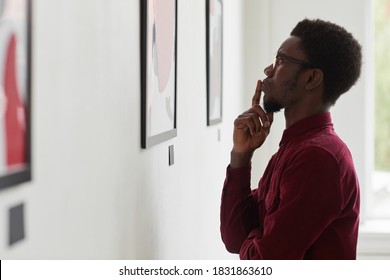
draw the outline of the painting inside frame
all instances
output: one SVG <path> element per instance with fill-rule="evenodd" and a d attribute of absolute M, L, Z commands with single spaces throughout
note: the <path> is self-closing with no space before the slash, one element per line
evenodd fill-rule
<path fill-rule="evenodd" d="M 0 189 L 16 185 L 31 180 L 31 139 L 30 135 L 31 123 L 30 119 L 31 113 L 31 46 L 31 0 L 4 0 L 0 2 L 0 120 Z"/>
<path fill-rule="evenodd" d="M 222 0 L 207 0 L 206 5 L 206 50 L 207 80 L 207 125 L 211 125 L 219 123 L 222 121 L 222 57 L 222 30 Z"/>
<path fill-rule="evenodd" d="M 142 148 L 147 148 L 177 136 L 176 121 L 176 53 L 177 21 L 177 0 L 154 1 L 152 0 L 141 0 L 141 144 Z"/>

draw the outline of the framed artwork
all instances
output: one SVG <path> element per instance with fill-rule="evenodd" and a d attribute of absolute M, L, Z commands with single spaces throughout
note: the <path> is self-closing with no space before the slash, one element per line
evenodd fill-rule
<path fill-rule="evenodd" d="M 206 49 L 207 83 L 207 125 L 211 125 L 219 123 L 222 121 L 222 56 L 223 52 L 222 47 L 222 0 L 206 0 Z"/>
<path fill-rule="evenodd" d="M 31 113 L 31 0 L 4 0 L 0 2 L 0 189 L 12 186 L 27 181 L 31 180 L 31 123 L 30 119 Z"/>
<path fill-rule="evenodd" d="M 163 1 L 149 0 L 140 0 L 141 8 L 141 144 L 142 148 L 147 148 L 177 136 L 176 121 L 176 70 L 177 6 L 177 0 L 167 0 Z"/>

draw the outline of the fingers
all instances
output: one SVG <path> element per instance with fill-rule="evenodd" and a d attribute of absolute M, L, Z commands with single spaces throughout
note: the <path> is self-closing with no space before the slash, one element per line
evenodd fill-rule
<path fill-rule="evenodd" d="M 244 129 L 247 128 L 252 136 L 257 135 L 264 132 L 266 137 L 269 133 L 270 127 L 273 121 L 273 113 L 266 113 L 260 105 L 262 81 L 258 79 L 256 88 L 255 93 L 252 99 L 252 107 L 237 118 L 235 122 L 235 126 L 240 129 Z"/>
<path fill-rule="evenodd" d="M 263 131 L 268 135 L 270 127 L 272 123 L 273 119 L 273 115 L 268 114 L 258 105 L 254 105 L 252 108 L 245 112 L 236 119 L 235 124 L 237 127 L 242 128 L 247 127 L 249 130 L 251 135 L 256 135 L 262 132 Z"/>
<path fill-rule="evenodd" d="M 265 128 L 270 127 L 273 121 L 273 113 L 265 113 L 265 112 L 260 106 L 260 101 L 262 93 L 261 94 L 262 86 L 262 81 L 258 79 L 256 88 L 255 93 L 252 99 L 252 109 L 254 109 L 258 114 Z"/>
<path fill-rule="evenodd" d="M 256 105 L 260 104 L 261 94 L 262 81 L 260 80 L 258 80 L 256 88 L 255 93 L 252 99 L 252 106 L 255 105 Z"/>
<path fill-rule="evenodd" d="M 274 118 L 274 112 L 270 112 L 266 114 L 269 122 L 270 122 L 270 126 L 273 122 Z"/>
<path fill-rule="evenodd" d="M 244 114 L 242 115 L 241 115 L 236 119 L 234 124 L 236 128 L 241 129 L 248 129 L 251 136 L 252 134 L 252 136 L 256 135 L 261 132 L 261 125 L 259 119 L 253 114 Z"/>
<path fill-rule="evenodd" d="M 261 121 L 263 127 L 267 128 L 271 126 L 271 124 L 273 120 L 273 115 L 271 116 L 272 120 L 272 121 L 270 121 L 269 116 L 270 115 L 266 113 L 261 106 L 257 104 L 258 105 L 251 106 L 253 107 L 249 110 L 247 111 L 253 111 Z"/>

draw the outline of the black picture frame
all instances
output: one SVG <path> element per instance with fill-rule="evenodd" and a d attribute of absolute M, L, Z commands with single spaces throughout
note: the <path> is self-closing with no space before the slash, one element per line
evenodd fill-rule
<path fill-rule="evenodd" d="M 18 7 L 22 10 L 12 11 L 19 15 L 13 17 L 13 12 L 7 12 L 7 16 L 3 18 L 3 13 L 7 8 L 6 1 L 0 9 L 0 32 L 2 35 L 0 39 L 0 68 L 3 75 L 0 79 L 0 99 L 6 100 L 1 107 L 0 112 L 2 119 L 2 124 L 0 130 L 2 141 L 0 144 L 0 190 L 23 183 L 31 180 L 32 174 L 31 149 L 31 57 L 32 4 L 30 0 L 26 0 Z"/>
<path fill-rule="evenodd" d="M 209 126 L 222 122 L 222 114 L 223 90 L 222 85 L 223 75 L 223 69 L 222 65 L 223 57 L 223 7 L 222 0 L 206 0 L 206 51 L 207 93 L 207 125 Z"/>
<path fill-rule="evenodd" d="M 145 149 L 177 136 L 176 120 L 177 116 L 176 104 L 177 94 L 176 88 L 177 64 L 177 0 L 162 1 L 140 0 L 141 16 L 141 83 L 141 147 Z"/>

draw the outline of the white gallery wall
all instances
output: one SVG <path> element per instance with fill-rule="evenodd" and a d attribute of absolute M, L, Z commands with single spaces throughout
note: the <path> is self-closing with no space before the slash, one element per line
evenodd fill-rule
<path fill-rule="evenodd" d="M 231 257 L 225 250 L 219 234 L 219 208 L 220 196 L 231 147 L 231 131 L 233 119 L 241 110 L 242 94 L 242 1 L 237 0 L 224 2 L 225 37 L 224 100 L 223 106 L 224 123 L 210 127 L 206 126 L 206 60 L 205 1 L 193 0 L 178 0 L 177 96 L 177 137 L 147 150 L 140 149 L 140 0 L 33 0 L 33 181 L 0 192 L 0 259 L 67 259 L 210 259 Z M 25 203 L 26 238 L 12 247 L 8 247 L 8 209 L 18 203 Z M 175 163 L 172 167 L 168 165 L 168 145 L 174 145 Z"/>
<path fill-rule="evenodd" d="M 264 78 L 263 68 L 271 62 L 278 46 L 287 36 L 297 21 L 305 17 L 322 17 L 343 25 L 363 41 L 367 40 L 365 30 L 365 10 L 369 1 L 357 0 L 336 1 L 224 0 L 223 123 L 210 127 L 206 127 L 206 97 L 205 0 L 178 0 L 177 99 L 177 137 L 146 150 L 140 148 L 140 0 L 33 0 L 33 128 L 33 181 L 0 192 L 0 259 L 215 259 L 238 258 L 226 252 L 219 235 L 219 211 L 220 195 L 232 142 L 231 132 L 234 118 L 250 105 L 257 78 Z M 336 128 L 352 150 L 360 177 L 365 181 L 365 163 L 367 159 L 360 138 L 367 134 L 358 123 L 351 123 L 351 116 L 358 115 L 365 102 L 366 79 L 364 75 L 359 84 L 333 109 Z M 19 203 L 25 203 L 26 238 L 12 247 L 8 246 L 8 209 Z M 253 182 L 256 182 L 271 153 L 275 152 L 283 129 L 283 115 L 279 114 L 271 136 L 261 155 L 256 153 Z M 175 165 L 168 166 L 168 145 L 174 145 Z"/>

